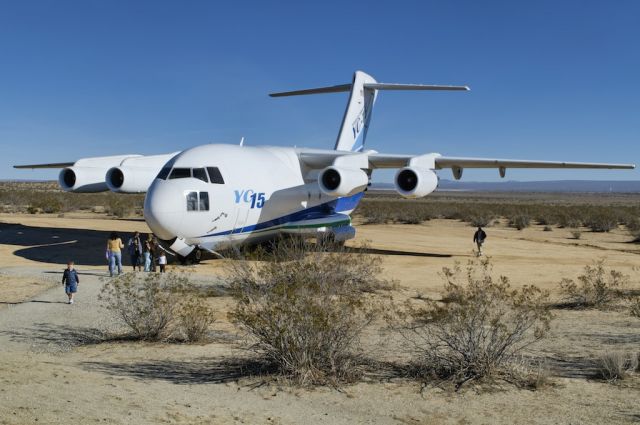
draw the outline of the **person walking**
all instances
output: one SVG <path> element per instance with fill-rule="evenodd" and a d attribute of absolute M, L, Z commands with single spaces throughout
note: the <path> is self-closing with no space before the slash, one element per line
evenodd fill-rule
<path fill-rule="evenodd" d="M 62 282 L 65 288 L 65 292 L 68 297 L 68 304 L 74 304 L 74 295 L 77 291 L 79 283 L 79 278 L 77 272 L 74 267 L 74 261 L 69 261 L 66 268 L 63 273 Z"/>
<path fill-rule="evenodd" d="M 482 246 L 487 236 L 485 231 L 483 230 L 481 226 L 478 226 L 478 227 L 474 235 L 473 240 L 477 245 L 478 250 L 477 255 L 477 256 L 481 256 L 482 254 Z"/>
<path fill-rule="evenodd" d="M 111 234 L 107 243 L 107 250 L 109 253 L 109 270 L 111 278 L 114 274 L 117 266 L 118 275 L 122 273 L 122 263 L 121 250 L 125 247 L 121 239 L 115 231 L 111 233 Z"/>
<path fill-rule="evenodd" d="M 137 267 L 139 272 L 141 269 L 141 260 L 143 248 L 139 232 L 137 230 L 127 243 L 133 270 L 135 273 Z"/>

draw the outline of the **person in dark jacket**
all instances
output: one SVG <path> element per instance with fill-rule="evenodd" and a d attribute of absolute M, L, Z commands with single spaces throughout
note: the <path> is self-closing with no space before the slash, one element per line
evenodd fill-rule
<path fill-rule="evenodd" d="M 485 232 L 480 225 L 478 227 L 474 235 L 473 240 L 477 245 L 478 249 L 477 255 L 480 256 L 482 255 L 482 246 L 487 236 Z"/>
<path fill-rule="evenodd" d="M 77 272 L 74 267 L 74 261 L 69 261 L 66 268 L 63 273 L 62 283 L 65 287 L 65 292 L 68 297 L 68 304 L 74 304 L 74 295 L 77 291 L 79 283 L 79 277 Z"/>
<path fill-rule="evenodd" d="M 137 267 L 139 272 L 141 269 L 141 260 L 143 251 L 143 247 L 140 235 L 138 231 L 136 231 L 133 236 L 129 239 L 128 244 L 128 248 L 131 260 L 131 264 L 135 273 Z"/>

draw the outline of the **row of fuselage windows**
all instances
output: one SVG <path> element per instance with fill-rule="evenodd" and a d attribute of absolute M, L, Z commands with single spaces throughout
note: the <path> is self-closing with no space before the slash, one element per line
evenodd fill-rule
<path fill-rule="evenodd" d="M 187 192 L 186 197 L 186 201 L 187 211 L 209 211 L 209 196 L 208 192 L 197 192 L 193 191 L 191 192 Z"/>
<path fill-rule="evenodd" d="M 218 168 L 217 167 L 195 168 L 181 168 L 177 167 L 172 169 L 171 167 L 165 167 L 160 172 L 156 178 L 164 180 L 169 179 L 169 180 L 173 179 L 190 178 L 192 177 L 208 183 L 219 184 L 224 184 L 224 180 Z"/>

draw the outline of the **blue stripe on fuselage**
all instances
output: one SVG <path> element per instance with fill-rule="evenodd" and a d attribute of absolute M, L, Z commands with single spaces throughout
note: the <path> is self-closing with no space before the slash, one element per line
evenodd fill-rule
<path fill-rule="evenodd" d="M 263 230 L 272 227 L 300 221 L 330 217 L 335 214 L 352 210 L 356 207 L 363 196 L 365 192 L 360 192 L 348 197 L 338 198 L 332 201 L 299 211 L 274 219 L 248 226 L 238 228 L 231 230 L 200 236 L 201 237 L 208 237 L 235 234 Z"/>

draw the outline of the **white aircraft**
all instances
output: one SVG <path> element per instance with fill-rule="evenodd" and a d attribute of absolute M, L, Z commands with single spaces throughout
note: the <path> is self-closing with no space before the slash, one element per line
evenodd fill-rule
<path fill-rule="evenodd" d="M 274 97 L 342 92 L 351 92 L 334 149 L 328 150 L 265 146 L 257 147 L 223 144 L 202 145 L 179 152 L 151 156 L 129 155 L 88 158 L 69 163 L 23 165 L 15 168 L 62 168 L 58 182 L 64 190 L 75 192 L 94 192 L 110 190 L 123 193 L 145 192 L 144 217 L 150 228 L 165 246 L 182 258 L 199 260 L 202 250 L 214 253 L 221 249 L 244 244 L 261 242 L 283 234 L 293 234 L 344 241 L 356 236 L 349 217 L 369 186 L 372 170 L 382 168 L 398 169 L 394 179 L 396 191 L 406 198 L 425 197 L 438 187 L 438 177 L 434 171 L 450 167 L 455 178 L 460 179 L 465 168 L 497 168 L 502 178 L 507 168 L 566 168 L 633 169 L 633 164 L 616 164 L 449 157 L 434 153 L 419 155 L 384 154 L 364 148 L 374 103 L 380 90 L 470 90 L 465 86 L 448 86 L 380 83 L 364 72 L 356 71 L 350 84 L 270 94 Z"/>

